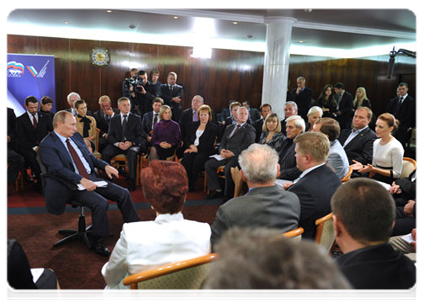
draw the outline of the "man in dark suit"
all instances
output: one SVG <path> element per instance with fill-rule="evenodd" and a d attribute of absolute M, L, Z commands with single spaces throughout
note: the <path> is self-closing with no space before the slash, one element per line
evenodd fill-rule
<path fill-rule="evenodd" d="M 237 101 L 232 101 L 229 108 L 230 108 L 230 116 L 226 117 L 224 121 L 224 126 L 223 126 L 221 134 L 222 134 L 222 136 L 225 131 L 226 127 L 232 124 L 237 124 L 238 120 L 237 113 L 238 108 L 241 106 L 241 103 Z"/>
<path fill-rule="evenodd" d="M 110 122 L 111 119 L 114 115 L 119 113 L 119 109 L 115 108 L 112 108 L 112 103 L 110 98 L 106 95 L 99 97 L 99 103 L 100 109 L 96 111 L 93 115 L 95 119 L 97 124 L 97 128 L 100 130 L 99 135 L 99 149 L 96 150 L 100 153 L 108 144 L 107 140 Z"/>
<path fill-rule="evenodd" d="M 25 108 L 28 110 L 16 119 L 16 130 L 19 147 L 18 148 L 18 153 L 24 157 L 27 164 L 29 165 L 37 180 L 35 187 L 37 191 L 41 192 L 40 176 L 41 172 L 37 159 L 37 154 L 39 145 L 42 140 L 49 132 L 53 130 L 52 125 L 48 116 L 38 111 L 38 100 L 35 96 L 30 96 L 25 99 Z"/>
<path fill-rule="evenodd" d="M 292 100 L 297 104 L 298 108 L 298 114 L 305 120 L 307 120 L 307 114 L 310 107 L 313 95 L 313 94 L 312 90 L 307 87 L 306 86 L 306 79 L 301 76 L 297 78 L 297 88 L 294 88 L 291 92 Z"/>
<path fill-rule="evenodd" d="M 286 132 L 286 121 L 289 117 L 294 115 L 298 115 L 298 107 L 296 103 L 292 101 L 287 101 L 285 104 L 284 109 L 285 119 L 281 120 L 281 131 L 284 135 L 288 134 Z M 304 119 L 302 120 L 306 120 L 308 119 Z"/>
<path fill-rule="evenodd" d="M 329 154 L 330 143 L 326 136 L 321 133 L 315 132 L 306 132 L 294 138 L 295 146 L 297 167 L 303 173 L 286 189 L 296 194 L 299 198 L 301 206 L 301 213 L 299 225 L 304 228 L 303 238 L 314 239 L 316 231 L 315 221 L 331 212 L 331 207 L 330 203 L 332 195 L 341 184 L 340 180 L 333 170 L 326 165 L 327 158 Z"/>
<path fill-rule="evenodd" d="M 416 284 L 416 269 L 414 263 L 400 252 L 393 249 L 389 242 L 395 217 L 395 204 L 390 194 L 383 186 L 371 179 L 365 178 L 358 178 L 345 183 L 336 192 L 333 196 L 331 202 L 336 241 L 343 253 L 336 261 L 342 272 L 355 289 L 410 289 Z"/>
<path fill-rule="evenodd" d="M 294 180 L 300 176 L 301 172 L 297 167 L 295 153 L 296 155 L 294 139 L 299 135 L 305 131 L 305 121 L 298 115 L 294 115 L 286 119 L 286 132 L 287 137 L 284 149 L 282 150 L 279 162 L 281 166 L 281 170 L 279 178 L 287 180 Z"/>
<path fill-rule="evenodd" d="M 272 113 L 272 108 L 270 104 L 264 103 L 266 104 L 262 104 L 259 109 L 260 114 L 260 118 L 254 122 L 254 126 L 256 130 L 256 138 L 255 142 L 258 143 L 259 140 L 262 132 L 263 126 L 263 124 L 267 116 Z"/>
<path fill-rule="evenodd" d="M 108 204 L 107 199 L 117 202 L 122 214 L 124 222 L 134 222 L 139 220 L 129 192 L 125 189 L 110 182 L 104 187 L 97 187 L 95 182 L 100 180 L 95 171 L 95 167 L 105 172 L 109 178 L 118 177 L 118 171 L 105 162 L 94 157 L 89 151 L 82 137 L 77 131 L 75 118 L 67 111 L 59 111 L 53 119 L 54 130 L 40 143 L 39 155 L 42 162 L 46 167 L 48 174 L 58 178 L 46 177 L 46 184 L 44 194 L 46 201 L 46 206 L 49 213 L 59 215 L 63 213 L 66 205 L 71 199 L 75 199 L 92 210 L 92 227 L 89 232 L 94 243 L 94 250 L 101 255 L 109 256 L 110 252 L 105 245 L 103 238 L 109 235 L 107 215 Z M 82 186 L 82 190 L 75 188 L 78 184 Z M 72 189 L 68 184 L 75 185 Z"/>
<path fill-rule="evenodd" d="M 139 84 L 134 88 L 135 97 L 131 98 L 131 113 L 138 114 L 141 118 L 145 112 L 152 111 L 152 102 L 155 97 L 157 97 L 156 86 L 151 83 L 148 79 L 148 75 L 146 71 L 140 70 L 138 73 L 138 80 Z"/>
<path fill-rule="evenodd" d="M 225 180 L 224 201 L 226 201 L 233 197 L 234 191 L 234 183 L 232 179 L 230 168 L 238 165 L 238 158 L 239 154 L 255 141 L 255 128 L 251 125 L 247 123 L 248 117 L 248 109 L 245 107 L 239 107 L 237 113 L 238 119 L 237 124 L 232 124 L 227 127 L 222 138 L 219 149 L 220 160 L 212 158 L 206 162 L 205 167 L 207 178 L 207 185 L 210 192 L 206 199 L 218 198 L 222 196 L 222 190 L 220 189 L 219 178 L 217 172 L 219 166 L 225 165 Z"/>
<path fill-rule="evenodd" d="M 250 103 L 249 101 L 244 101 L 243 100 L 242 105 L 248 108 L 249 114 L 249 120 L 251 124 L 252 124 L 256 123 L 254 122 L 261 118 L 261 116 L 259 110 L 256 108 L 251 108 Z"/>
<path fill-rule="evenodd" d="M 408 84 L 402 81 L 399 85 L 397 90 L 400 96 L 391 99 L 387 108 L 386 111 L 394 115 L 396 119 L 398 119 L 400 123 L 397 131 L 394 136 L 399 140 L 405 149 L 407 143 L 411 136 L 411 132 L 412 128 L 416 126 L 416 105 L 415 101 L 412 97 L 408 95 Z"/>
<path fill-rule="evenodd" d="M 279 172 L 278 155 L 275 150 L 267 145 L 255 144 L 251 144 L 239 157 L 239 163 L 241 167 L 241 176 L 251 190 L 245 195 L 232 199 L 219 207 L 216 218 L 212 226 L 211 244 L 215 245 L 225 231 L 233 227 L 259 227 L 274 228 L 284 232 L 298 228 L 298 224 L 300 215 L 300 205 L 298 197 L 293 193 L 285 191 L 278 187 L 275 183 L 278 172 Z"/>
<path fill-rule="evenodd" d="M 346 129 L 342 130 L 338 139 L 342 146 L 343 146 L 348 158 L 349 164 L 354 164 L 353 160 L 357 161 L 365 165 L 372 163 L 373 151 L 373 143 L 376 138 L 376 135 L 374 131 L 370 129 L 368 125 L 371 121 L 372 117 L 372 112 L 369 108 L 365 107 L 361 107 L 355 111 L 353 122 L 353 129 Z"/>
<path fill-rule="evenodd" d="M 131 191 L 135 190 L 136 184 L 137 159 L 142 139 L 142 129 L 141 118 L 137 115 L 130 112 L 131 108 L 131 104 L 129 99 L 125 97 L 121 97 L 118 101 L 118 108 L 120 109 L 120 113 L 111 119 L 108 137 L 109 145 L 103 150 L 102 155 L 103 160 L 109 163 L 113 157 L 119 154 L 125 154 L 128 160 L 129 172 L 129 185 L 128 189 Z"/>
<path fill-rule="evenodd" d="M 160 90 L 160 96 L 164 101 L 165 104 L 170 106 L 172 111 L 172 119 L 177 122 L 178 122 L 181 116 L 182 112 L 181 102 L 183 95 L 183 86 L 176 84 L 177 76 L 176 72 L 170 72 L 167 77 L 167 83 L 161 85 Z"/>
<path fill-rule="evenodd" d="M 152 106 L 153 110 L 149 112 L 144 114 L 142 120 L 142 136 L 143 138 L 141 142 L 140 149 L 140 153 L 148 153 L 148 150 L 151 146 L 152 132 L 154 128 L 154 127 L 159 121 L 159 113 L 161 108 L 164 103 L 163 99 L 159 98 L 161 97 L 156 97 L 153 101 Z"/>
<path fill-rule="evenodd" d="M 13 109 L 8 107 L 7 110 L 7 161 L 8 165 L 7 170 L 7 181 L 9 185 L 14 185 L 14 184 L 19 173 L 24 167 L 25 160 L 21 155 L 16 152 L 18 147 L 16 136 L 16 116 Z"/>
<path fill-rule="evenodd" d="M 339 122 L 341 129 L 347 129 L 351 128 L 351 119 L 353 104 L 353 96 L 348 92 L 344 89 L 344 84 L 341 82 L 339 82 L 334 85 L 334 90 L 336 94 L 337 94 L 339 98 L 337 106 L 336 116 L 336 120 Z"/>

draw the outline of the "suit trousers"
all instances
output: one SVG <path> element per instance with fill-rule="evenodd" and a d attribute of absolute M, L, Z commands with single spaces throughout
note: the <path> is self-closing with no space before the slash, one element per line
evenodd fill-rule
<path fill-rule="evenodd" d="M 108 199 L 117 203 L 125 223 L 140 221 L 130 195 L 128 190 L 117 185 L 109 181 L 107 187 L 99 187 L 93 191 L 86 191 L 88 190 L 80 191 L 76 190 L 74 193 L 72 198 L 80 202 L 91 210 L 92 222 L 92 226 L 90 230 L 93 236 L 100 237 L 104 237 L 109 235 L 108 219 L 107 215 L 108 205 Z M 90 179 L 93 181 L 97 181 L 102 180 L 90 174 Z"/>
<path fill-rule="evenodd" d="M 135 180 L 136 178 L 137 164 L 137 158 L 139 150 L 139 148 L 137 147 L 132 147 L 126 150 L 122 150 L 119 148 L 109 144 L 102 152 L 102 160 L 110 164 L 111 159 L 115 156 L 119 154 L 125 154 L 128 160 L 129 172 L 129 179 L 131 180 Z"/>
<path fill-rule="evenodd" d="M 20 148 L 19 150 L 19 154 L 21 154 L 24 158 L 26 162 L 29 166 L 37 178 L 37 180 L 40 180 L 41 169 L 37 160 L 37 154 L 34 150 L 27 148 Z"/>
<path fill-rule="evenodd" d="M 218 167 L 225 165 L 225 170 L 224 168 L 225 176 L 225 180 L 224 197 L 233 197 L 235 185 L 231 175 L 231 167 L 238 166 L 238 157 L 232 157 L 232 158 L 220 160 L 221 161 L 212 158 L 207 161 L 205 165 L 205 169 L 207 176 L 207 186 L 210 191 L 216 190 L 220 188 L 219 179 L 217 172 Z"/>
<path fill-rule="evenodd" d="M 7 173 L 7 182 L 10 184 L 14 183 L 19 173 L 24 167 L 24 162 L 25 162 L 24 158 L 13 150 L 9 148 L 7 148 L 7 160 L 8 164 Z"/>

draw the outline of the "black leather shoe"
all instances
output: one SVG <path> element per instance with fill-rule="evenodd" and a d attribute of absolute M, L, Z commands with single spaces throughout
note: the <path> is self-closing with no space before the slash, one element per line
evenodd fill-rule
<path fill-rule="evenodd" d="M 98 254 L 108 257 L 110 255 L 110 251 L 109 250 L 106 246 L 103 240 L 101 239 L 100 239 L 96 241 L 94 245 L 94 251 Z"/>
<path fill-rule="evenodd" d="M 130 191 L 134 191 L 136 188 L 135 180 L 129 180 L 128 190 Z"/>
<path fill-rule="evenodd" d="M 212 199 L 221 198 L 223 197 L 223 193 L 221 192 L 219 192 L 215 190 L 214 191 L 210 191 L 209 195 L 208 195 L 203 199 L 208 199 L 206 200 Z"/>

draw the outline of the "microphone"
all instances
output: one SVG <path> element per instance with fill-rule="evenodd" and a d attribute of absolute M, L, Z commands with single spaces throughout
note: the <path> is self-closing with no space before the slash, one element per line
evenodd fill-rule
<path fill-rule="evenodd" d="M 391 79 L 392 75 L 393 75 L 393 71 L 395 62 L 395 55 L 391 55 L 389 61 L 388 70 L 387 79 Z"/>

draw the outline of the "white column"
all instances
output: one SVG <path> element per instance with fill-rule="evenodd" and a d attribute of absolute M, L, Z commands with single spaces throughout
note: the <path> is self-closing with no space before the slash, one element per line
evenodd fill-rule
<path fill-rule="evenodd" d="M 278 114 L 281 120 L 284 119 L 284 105 L 286 101 L 287 83 L 288 80 L 290 47 L 292 28 L 292 26 L 296 19 L 279 17 L 268 17 L 265 21 L 267 27 L 266 38 L 266 47 L 264 63 L 263 88 L 262 93 L 262 103 L 269 103 L 272 107 L 272 111 Z"/>

